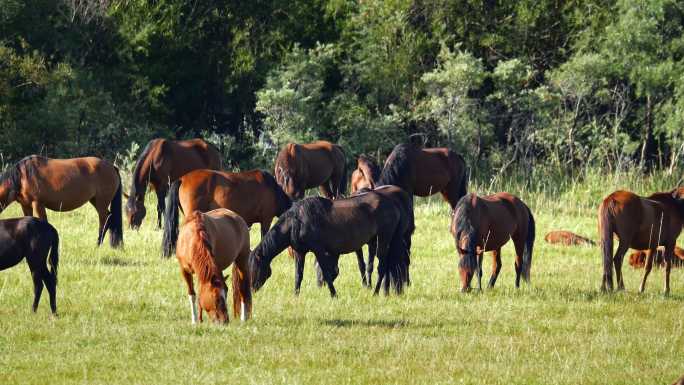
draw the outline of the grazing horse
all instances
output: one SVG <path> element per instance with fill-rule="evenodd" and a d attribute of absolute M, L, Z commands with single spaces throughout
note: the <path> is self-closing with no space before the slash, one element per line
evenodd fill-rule
<path fill-rule="evenodd" d="M 459 199 L 466 194 L 467 184 L 467 178 L 465 161 L 460 155 L 447 148 L 421 148 L 414 144 L 398 144 L 393 150 L 387 159 L 377 184 L 382 185 L 395 185 L 400 187 L 411 194 L 424 197 L 440 192 L 453 210 Z"/>
<path fill-rule="evenodd" d="M 646 251 L 646 265 L 639 291 L 644 292 L 647 278 L 651 270 L 657 246 L 664 246 L 665 274 L 664 292 L 669 293 L 669 282 L 672 258 L 676 240 L 681 231 L 684 220 L 684 187 L 668 192 L 659 192 L 643 198 L 631 192 L 625 191 L 616 191 L 606 197 L 601 204 L 598 209 L 600 242 L 603 256 L 603 278 L 601 287 L 603 291 L 612 291 L 613 287 L 612 272 L 615 267 L 618 290 L 624 290 L 624 283 L 621 269 L 624 256 L 629 248 Z M 619 242 L 617 250 L 613 256 L 613 234 L 617 235 Z"/>
<path fill-rule="evenodd" d="M 481 290 L 482 264 L 482 257 L 484 252 L 491 251 L 493 259 L 492 273 L 489 283 L 490 289 L 494 286 L 501 268 L 501 248 L 511 238 L 513 242 L 516 254 L 515 265 L 516 275 L 515 286 L 519 287 L 521 275 L 529 284 L 533 249 L 535 237 L 535 221 L 530 209 L 517 197 L 508 193 L 503 192 L 481 197 L 473 193 L 465 195 L 457 204 L 453 214 L 450 230 L 455 239 L 456 249 L 460 256 L 459 269 L 462 284 L 461 291 L 465 292 L 470 290 L 470 283 L 475 271 L 478 271 L 478 286 Z"/>
<path fill-rule="evenodd" d="M 215 146 L 200 139 L 174 141 L 163 139 L 153 139 L 147 145 L 137 161 L 132 177 L 130 195 L 127 196 L 126 211 L 130 227 L 135 230 L 139 228 L 146 214 L 144 202 L 147 185 L 151 185 L 157 196 L 157 225 L 161 228 L 165 199 L 170 184 L 188 172 L 198 169 L 209 169 L 220 170 L 221 166 L 220 154 Z"/>
<path fill-rule="evenodd" d="M 260 223 L 262 236 L 267 232 L 274 218 L 289 209 L 291 205 L 291 200 L 276 182 L 272 175 L 265 171 L 257 170 L 236 173 L 207 170 L 195 170 L 183 176 L 172 184 L 166 209 L 162 246 L 164 256 L 168 257 L 173 253 L 178 233 L 179 205 L 184 213 L 190 213 L 196 210 L 203 212 L 219 208 L 227 208 L 239 214 L 250 226 L 254 223 Z"/>
<path fill-rule="evenodd" d="M 576 234 L 569 231 L 557 230 L 559 231 L 552 231 L 546 234 L 544 240 L 551 244 L 561 244 L 567 246 L 573 246 L 575 245 L 580 246 L 584 245 L 589 246 L 594 246 L 597 244 L 592 240 L 587 238 Z"/>
<path fill-rule="evenodd" d="M 194 210 L 186 219 L 181 227 L 177 247 L 177 257 L 183 278 L 187 284 L 193 325 L 198 319 L 195 304 L 196 297 L 193 282 L 193 273 L 198 275 L 200 289 L 199 304 L 199 321 L 202 322 L 204 310 L 214 322 L 228 323 L 226 300 L 227 289 L 222 271 L 232 264 L 233 310 L 234 317 L 240 316 L 243 322 L 251 315 L 252 307 L 251 287 L 248 261 L 250 252 L 249 230 L 244 220 L 236 213 L 227 209 L 216 209 L 203 214 Z"/>
<path fill-rule="evenodd" d="M 357 160 L 357 168 L 352 172 L 351 179 L 351 194 L 354 194 L 358 191 L 366 188 L 371 190 L 375 188 L 376 182 L 379 178 L 381 170 L 373 159 L 361 154 Z"/>
<path fill-rule="evenodd" d="M 44 283 L 49 293 L 51 312 L 56 315 L 56 296 L 57 274 L 59 259 L 58 253 L 59 243 L 59 237 L 55 228 L 45 221 L 30 217 L 24 217 L 4 220 L 0 220 L 0 270 L 4 270 L 17 264 L 25 257 L 32 275 L 34 287 L 34 301 L 32 307 L 33 313 L 37 310 Z M 47 264 L 51 265 L 49 271 Z"/>
<path fill-rule="evenodd" d="M 629 264 L 635 269 L 644 267 L 646 260 L 646 251 L 642 250 L 639 250 L 629 255 Z M 675 247 L 673 255 L 672 268 L 678 268 L 684 266 L 684 249 L 676 246 Z M 657 249 L 657 255 L 655 258 L 656 267 L 664 267 L 665 265 L 663 258 L 664 247 L 660 246 Z"/>
<path fill-rule="evenodd" d="M 295 203 L 287 212 L 280 216 L 277 222 L 262 239 L 260 244 L 253 250 L 250 259 L 253 286 L 255 290 L 259 290 L 271 275 L 270 265 L 273 259 L 287 247 L 292 247 L 295 255 L 295 294 L 299 294 L 306 253 L 310 251 L 314 253 L 332 297 L 337 296 L 333 283 L 338 274 L 338 263 L 339 255 L 357 250 L 373 239 L 377 239 L 378 269 L 380 277 L 375 289 L 375 295 L 379 292 L 381 282 L 384 278 L 384 292 L 388 295 L 390 282 L 394 282 L 395 292 L 400 293 L 404 282 L 401 278 L 402 262 L 406 253 L 403 237 L 408 225 L 408 218 L 404 218 L 402 211 L 393 200 L 375 192 L 371 191 L 351 198 L 332 200 L 320 197 L 310 197 Z"/>
<path fill-rule="evenodd" d="M 289 143 L 282 148 L 276 158 L 274 174 L 277 182 L 291 199 L 295 200 L 303 198 L 306 189 L 320 186 L 320 190 L 324 196 L 330 199 L 339 197 L 345 194 L 346 186 L 346 171 L 345 154 L 340 146 L 326 141 L 316 141 L 311 143 L 303 144 Z"/>
<path fill-rule="evenodd" d="M 0 212 L 15 200 L 21 205 L 24 215 L 31 215 L 47 221 L 46 208 L 55 211 L 71 211 L 89 202 L 96 208 L 99 217 L 98 246 L 103 242 L 106 232 L 110 232 L 110 243 L 112 247 L 120 247 L 123 242 L 121 195 L 122 195 L 121 182 L 118 169 L 107 161 L 94 157 L 66 159 L 51 159 L 36 155 L 32 155 L 21 160 L 0 176 Z"/>

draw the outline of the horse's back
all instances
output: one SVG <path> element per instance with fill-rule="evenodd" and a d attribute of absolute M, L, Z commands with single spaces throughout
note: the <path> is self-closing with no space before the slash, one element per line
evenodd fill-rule
<path fill-rule="evenodd" d="M 213 252 L 221 270 L 225 269 L 238 256 L 249 252 L 249 229 L 243 218 L 235 212 L 224 208 L 214 209 L 203 214 L 205 225 L 210 234 Z"/>

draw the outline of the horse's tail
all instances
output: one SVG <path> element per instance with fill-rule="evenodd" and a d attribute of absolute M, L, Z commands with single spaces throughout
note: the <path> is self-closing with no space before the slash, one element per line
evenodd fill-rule
<path fill-rule="evenodd" d="M 236 261 L 233 265 L 232 287 L 233 291 L 233 311 L 234 317 L 240 316 L 243 321 L 244 321 L 251 317 L 252 309 L 252 299 L 250 275 L 248 270 L 239 268 Z"/>
<path fill-rule="evenodd" d="M 604 201 L 599 208 L 599 228 L 600 244 L 603 256 L 604 272 L 604 279 L 608 276 L 612 276 L 613 262 L 612 263 L 613 255 L 613 234 L 614 230 L 612 218 L 612 214 L 610 208 L 611 204 L 610 201 Z M 611 279 L 611 286 L 612 284 L 612 278 Z M 605 280 L 603 284 L 606 284 Z"/>
<path fill-rule="evenodd" d="M 532 257 L 533 249 L 535 238 L 535 221 L 532 212 L 528 207 L 528 222 L 527 235 L 526 239 L 523 253 L 522 266 L 522 270 L 523 276 L 526 282 L 530 283 L 530 272 L 532 261 Z"/>
<path fill-rule="evenodd" d="M 57 284 L 57 280 L 59 260 L 59 236 L 57 231 L 54 227 L 50 226 L 51 234 L 51 245 L 49 254 L 48 259 L 48 263 L 50 267 L 50 274 L 53 277 L 55 285 Z"/>
<path fill-rule="evenodd" d="M 398 226 L 392 238 L 387 256 L 386 269 L 388 273 L 390 282 L 398 295 L 402 293 L 404 284 L 408 284 L 410 258 L 408 248 L 405 241 L 405 235 L 401 230 L 401 226 Z"/>
<path fill-rule="evenodd" d="M 110 244 L 113 248 L 120 247 L 123 243 L 123 232 L 122 209 L 122 181 L 118 170 L 117 168 L 118 187 L 110 204 L 110 214 L 107 223 L 107 229 L 110 234 Z"/>
<path fill-rule="evenodd" d="M 164 218 L 164 226 L 162 244 L 162 257 L 170 257 L 175 252 L 176 242 L 178 237 L 179 209 L 179 190 L 181 183 L 181 178 L 172 183 L 168 193 Z"/>

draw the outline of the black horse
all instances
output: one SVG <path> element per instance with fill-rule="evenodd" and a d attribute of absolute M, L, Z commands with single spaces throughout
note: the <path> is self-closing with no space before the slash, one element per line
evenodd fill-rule
<path fill-rule="evenodd" d="M 56 290 L 57 280 L 59 237 L 55 228 L 47 222 L 33 217 L 23 217 L 11 219 L 0 220 L 0 270 L 4 270 L 17 264 L 24 258 L 26 258 L 34 282 L 34 299 L 32 310 L 36 312 L 40 299 L 44 283 L 47 288 L 50 298 L 51 313 L 56 314 Z M 49 271 L 45 261 L 50 265 Z"/>
<path fill-rule="evenodd" d="M 250 267 L 254 289 L 259 290 L 271 275 L 270 262 L 289 245 L 293 248 L 295 261 L 295 294 L 298 294 L 301 284 L 306 253 L 312 250 L 322 271 L 322 275 L 333 297 L 337 294 L 333 283 L 339 272 L 338 261 L 340 254 L 356 251 L 376 238 L 379 263 L 378 272 L 380 277 L 374 291 L 377 294 L 383 281 L 385 294 L 389 293 L 390 282 L 394 285 L 395 291 L 401 293 L 403 282 L 402 278 L 407 252 L 403 236 L 409 224 L 409 219 L 394 200 L 374 191 L 370 191 L 350 198 L 334 200 L 318 197 L 307 198 L 294 204 L 277 222 L 262 239 L 261 243 L 250 254 Z"/>

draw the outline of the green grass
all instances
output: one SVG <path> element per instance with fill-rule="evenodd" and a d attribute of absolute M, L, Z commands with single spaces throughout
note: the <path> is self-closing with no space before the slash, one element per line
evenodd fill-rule
<path fill-rule="evenodd" d="M 31 314 L 32 287 L 26 263 L 0 273 L 0 383 L 103 383 L 168 383 L 419 384 L 669 384 L 684 372 L 684 271 L 673 271 L 671 296 L 662 296 L 662 271 L 653 271 L 645 295 L 636 293 L 641 272 L 625 267 L 627 292 L 607 295 L 598 292 L 601 270 L 599 248 L 550 246 L 542 241 L 545 231 L 564 228 L 597 239 L 596 210 L 600 197 L 617 188 L 628 187 L 640 193 L 664 189 L 673 181 L 661 178 L 616 177 L 591 174 L 575 182 L 547 180 L 534 184 L 498 182 L 498 187 L 520 195 L 531 206 L 537 219 L 537 240 L 532 269 L 532 285 L 515 290 L 512 246 L 504 247 L 504 264 L 496 289 L 465 295 L 458 293 L 457 264 L 446 205 L 438 197 L 419 201 L 411 271 L 413 284 L 402 297 L 374 297 L 360 285 L 355 256 L 341 258 L 340 275 L 336 283 L 340 298 L 330 299 L 327 289 L 317 289 L 309 255 L 301 296 L 293 296 L 293 262 L 284 254 L 275 259 L 273 276 L 255 296 L 254 318 L 245 324 L 233 319 L 227 326 L 191 325 L 186 293 L 175 259 L 160 260 L 160 234 L 148 216 L 140 232 L 125 231 L 125 249 L 95 248 L 96 213 L 89 205 L 71 213 L 49 213 L 51 223 L 60 231 L 61 243 L 57 318 L 50 317 L 45 295 L 37 314 Z M 5 218 L 20 215 L 15 204 L 1 215 Z M 252 230 L 252 245 L 259 239 L 257 225 Z M 489 276 L 490 258 L 485 258 L 485 278 Z M 150 197 L 148 211 L 154 207 Z"/>

